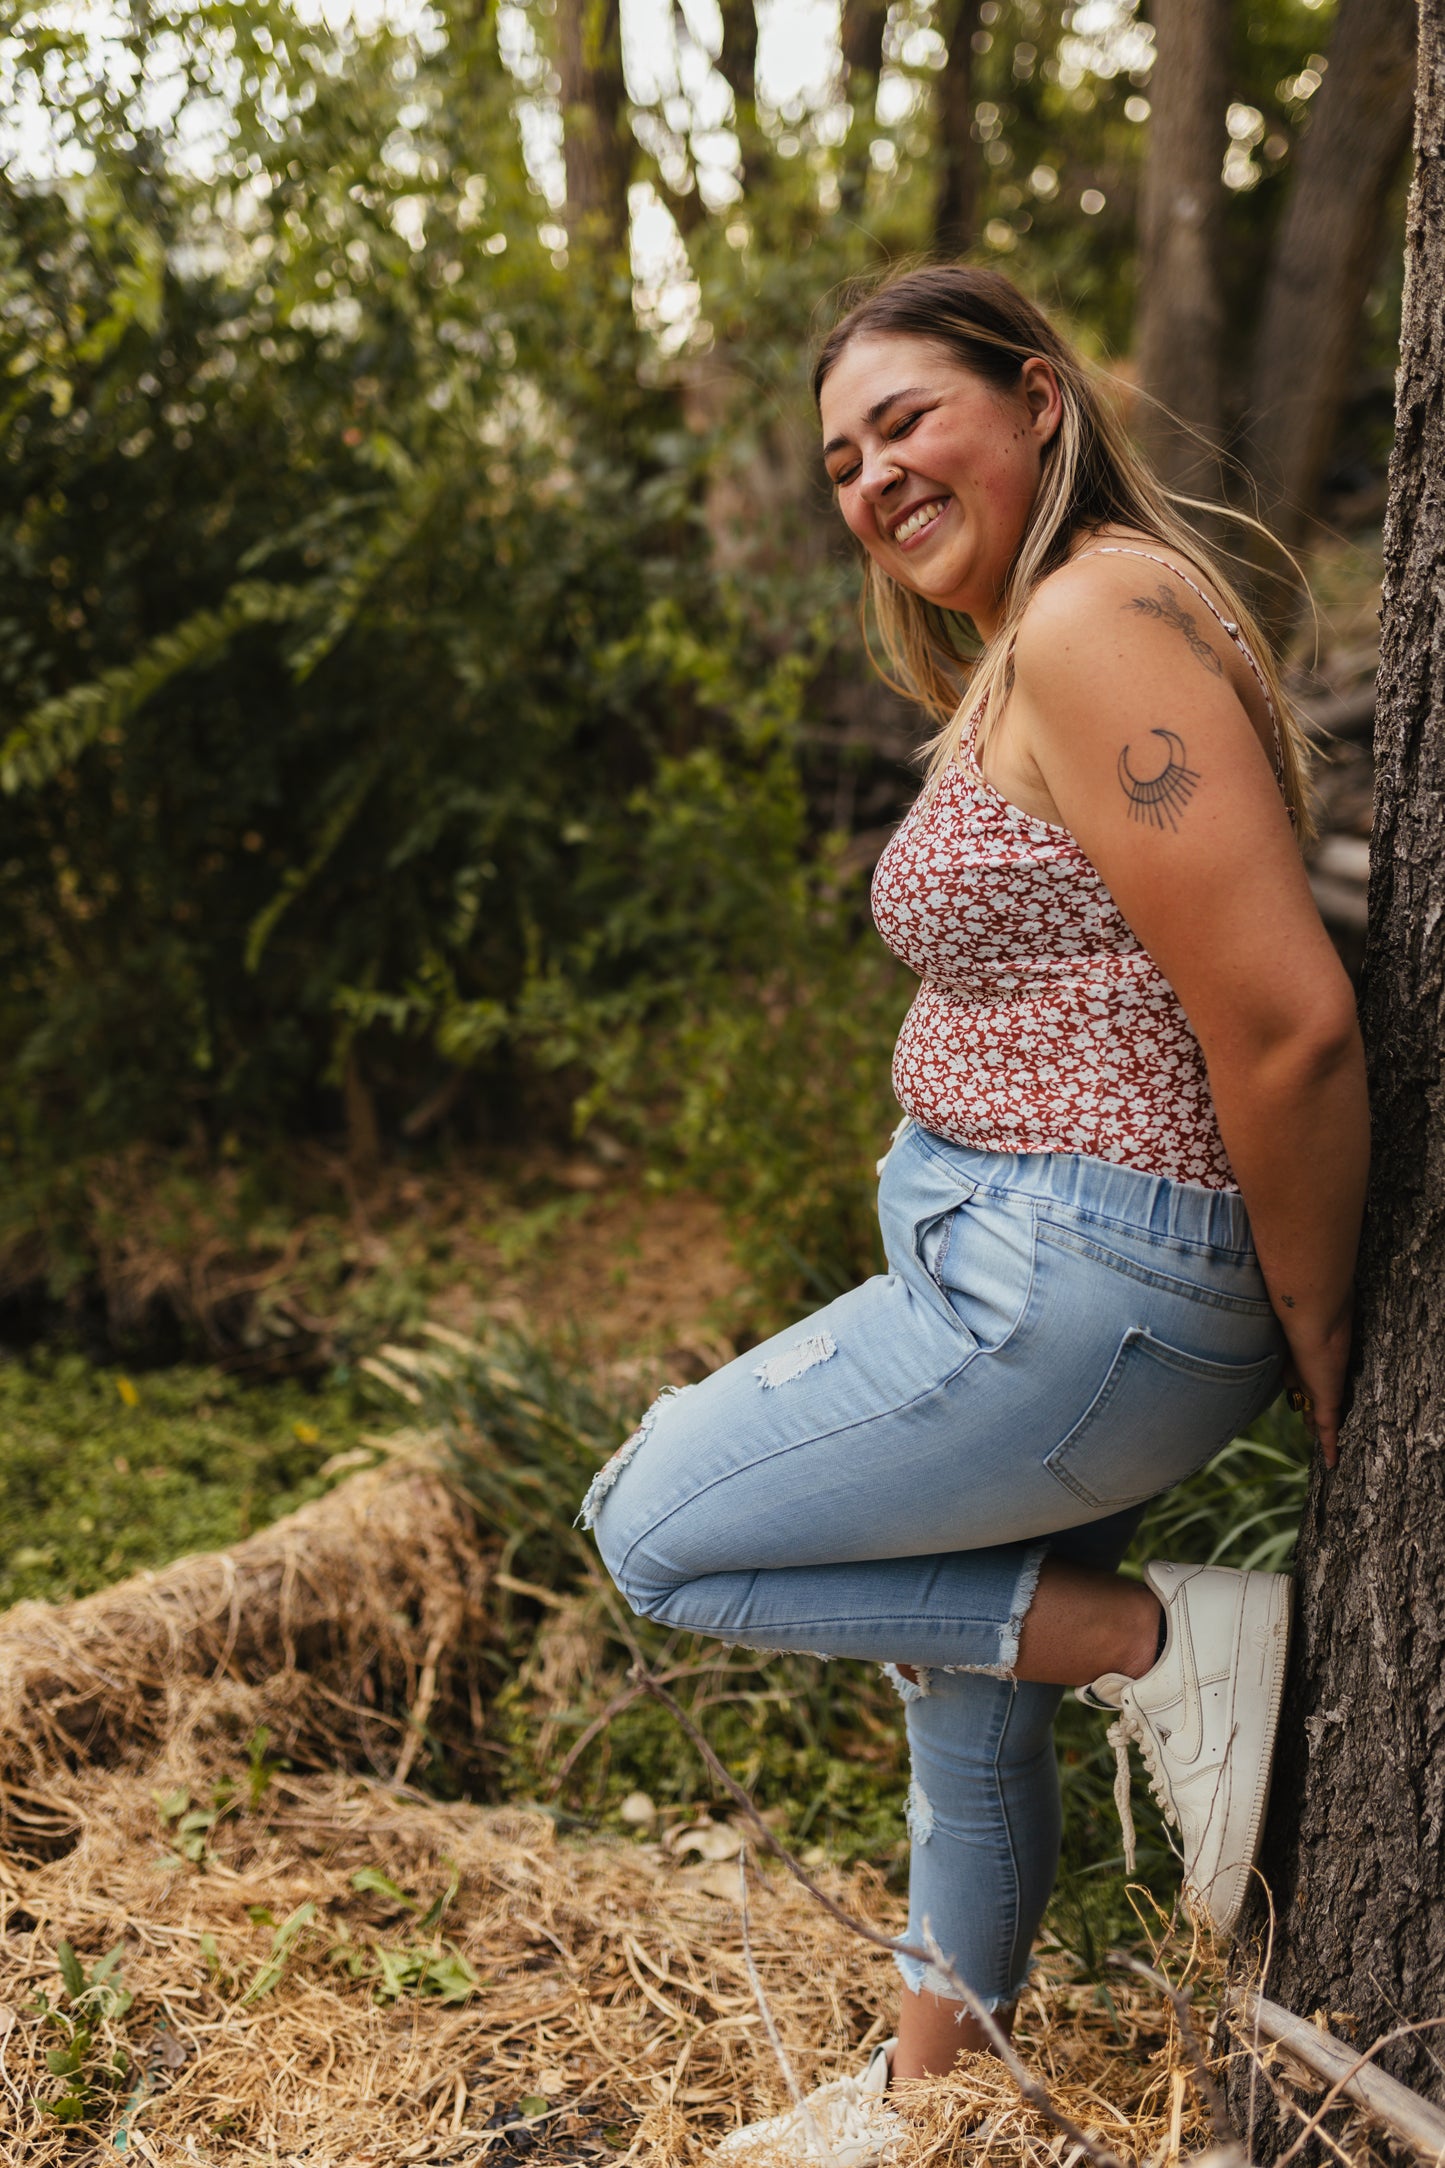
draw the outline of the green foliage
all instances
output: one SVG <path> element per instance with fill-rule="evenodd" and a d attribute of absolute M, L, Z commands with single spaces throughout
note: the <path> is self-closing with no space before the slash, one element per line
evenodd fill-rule
<path fill-rule="evenodd" d="M 263 1998 L 280 1984 L 296 1946 L 317 1918 L 318 1908 L 314 1901 L 307 1900 L 295 1908 L 285 1921 L 275 1925 L 269 1955 L 240 1999 L 243 2007 Z"/>
<path fill-rule="evenodd" d="M 446 1888 L 424 1908 L 420 1899 L 404 1890 L 379 1869 L 367 1867 L 352 1873 L 352 1887 L 360 1894 L 377 1896 L 396 1909 L 417 1914 L 413 1935 L 401 1943 L 355 1940 L 347 1928 L 327 1955 L 327 1963 L 344 1967 L 352 1978 L 371 1978 L 376 2001 L 391 2004 L 411 1995 L 448 2004 L 466 2003 L 484 1983 L 462 1953 L 441 1938 L 441 1922 L 461 1886 L 455 1872 Z"/>
<path fill-rule="evenodd" d="M 675 395 L 649 386 L 628 296 L 559 277 L 538 239 L 502 68 L 487 48 L 470 54 L 466 96 L 456 96 L 457 43 L 296 25 L 279 8 L 182 17 L 201 87 L 241 41 L 248 59 L 218 180 L 165 162 L 118 97 L 96 103 L 77 45 L 49 100 L 94 163 L 84 182 L 6 195 L 0 327 L 13 394 L 0 661 L 7 838 L 0 1000 L 8 1049 L 0 1112 L 12 1154 L 42 1157 L 129 1140 L 315 1123 L 348 1061 L 396 1121 L 452 1062 L 505 1067 L 529 1031 L 525 1010 L 559 983 L 596 1003 L 647 963 L 675 972 L 644 919 L 615 939 L 638 857 L 629 802 L 664 757 L 712 744 L 746 772 L 772 757 L 748 737 L 774 668 L 724 606 L 695 510 L 704 446 L 679 425 Z M 143 236 L 151 300 L 137 305 L 129 236 Z M 415 233 L 415 160 L 428 172 L 424 232 Z M 742 683 L 761 689 L 735 714 L 713 696 Z"/>
<path fill-rule="evenodd" d="M 203 1870 L 215 1863 L 214 1834 L 224 1822 L 248 1812 L 255 1814 L 260 1808 L 276 1772 L 289 1764 L 267 1758 L 270 1730 L 261 1725 L 252 1736 L 247 1749 L 247 1778 L 244 1787 L 225 1777 L 213 1788 L 208 1804 L 197 1806 L 189 1789 L 181 1786 L 153 1795 L 171 1847 L 158 1865 L 178 1869 L 191 1865 Z"/>
<path fill-rule="evenodd" d="M 62 2124 L 79 2124 L 113 2106 L 131 2071 L 131 2055 L 122 2026 L 135 1998 L 120 1984 L 124 1944 L 118 1944 L 87 1968 L 68 1939 L 60 1940 L 56 1952 L 61 1988 L 54 2001 L 43 1989 L 36 1994 L 32 2011 L 47 2028 L 60 2036 L 60 2044 L 46 2051 L 46 2069 L 63 2083 L 61 2092 L 45 2103 L 46 2111 Z"/>
<path fill-rule="evenodd" d="M 318 1394 L 292 1382 L 249 1387 L 216 1369 L 181 1368 L 137 1375 L 91 1366 L 80 1354 L 39 1352 L 28 1363 L 0 1362 L 0 1520 L 7 1537 L 0 1559 L 0 1604 L 31 1596 L 60 1601 L 193 1550 L 220 1549 L 328 1488 L 320 1469 L 332 1455 L 355 1449 L 368 1406 L 360 1384 L 335 1385 Z"/>

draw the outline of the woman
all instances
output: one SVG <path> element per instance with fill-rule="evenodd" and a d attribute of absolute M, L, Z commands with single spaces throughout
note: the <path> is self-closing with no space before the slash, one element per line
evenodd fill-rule
<path fill-rule="evenodd" d="M 1066 1686 L 1116 1711 L 1115 1743 L 1136 1739 L 1181 1840 L 1187 1901 L 1227 1934 L 1243 1903 L 1260 1836 L 1286 1651 L 1289 1587 L 1284 1577 L 1153 1562 L 1140 1583 L 1115 1574 L 1146 1499 L 1189 1475 L 1291 1383 L 1334 1466 L 1368 1146 L 1362 1056 L 1351 989 L 1315 911 L 1296 842 L 1305 821 L 1305 748 L 1258 635 L 1200 540 L 1138 458 L 1075 353 L 1001 274 L 942 266 L 895 277 L 842 318 L 814 372 L 827 473 L 854 536 L 895 676 L 939 722 L 923 793 L 880 861 L 872 895 L 879 933 L 922 979 L 895 1053 L 894 1086 L 907 1118 L 881 1170 L 880 1213 L 890 1270 L 706 1380 L 659 1403 L 596 1480 L 583 1511 L 620 1590 L 643 1615 L 745 1645 L 887 1660 L 905 1693 L 910 1741 L 911 1942 L 928 1926 L 954 1971 L 1008 2023 L 1056 1869 L 1060 1814 L 1050 1726 Z M 946 1973 L 905 1960 L 898 2038 L 795 2114 L 732 2134 L 725 2152 L 766 2139 L 778 2158 L 816 2159 L 819 2137 L 856 2168 L 887 2153 L 890 2081 L 942 2071 L 984 2041 Z M 963 618 L 983 643 L 962 708 L 954 627 Z"/>

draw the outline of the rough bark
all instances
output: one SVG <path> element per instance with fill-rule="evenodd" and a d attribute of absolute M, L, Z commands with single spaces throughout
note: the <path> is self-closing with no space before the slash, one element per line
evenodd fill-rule
<path fill-rule="evenodd" d="M 1359 2043 L 1440 2011 L 1445 1949 L 1445 1368 L 1439 1355 L 1445 1319 L 1445 588 L 1438 569 L 1445 558 L 1445 0 L 1424 0 L 1416 167 L 1408 214 L 1403 336 L 1387 525 L 1373 863 L 1362 1011 L 1370 1063 L 1376 1158 L 1360 1277 L 1359 1374 L 1338 1472 L 1316 1479 L 1301 1539 L 1295 1653 L 1264 1862 L 1278 1913 L 1268 1994 L 1300 2014 L 1350 2012 Z M 1380 2063 L 1436 2101 L 1445 2100 L 1438 2033 L 1393 2044 Z M 1255 2130 L 1250 2157 L 1272 2158 L 1278 2134 Z"/>
<path fill-rule="evenodd" d="M 974 244 L 978 195 L 978 148 L 973 136 L 973 39 L 980 26 L 981 0 L 955 0 L 946 27 L 947 59 L 938 81 L 939 167 L 934 210 L 934 246 L 941 255 L 963 255 Z"/>
<path fill-rule="evenodd" d="M 1308 531 L 1360 343 L 1364 304 L 1378 260 L 1384 207 L 1408 146 L 1413 95 L 1416 9 L 1413 0 L 1340 0 L 1327 71 L 1311 105 L 1309 127 L 1299 148 L 1292 190 L 1275 239 L 1258 333 L 1248 404 L 1249 463 L 1259 494 L 1260 516 L 1276 536 L 1294 547 Z"/>
<path fill-rule="evenodd" d="M 563 118 L 568 228 L 588 235 L 605 247 L 618 251 L 626 247 L 628 232 L 628 187 L 632 172 L 633 144 L 627 117 L 621 43 L 620 0 L 559 0 L 557 15 L 557 53 Z"/>
<path fill-rule="evenodd" d="M 1166 483 L 1194 494 L 1218 494 L 1215 454 L 1222 432 L 1222 360 L 1225 318 L 1222 284 L 1223 185 L 1231 0 L 1154 0 L 1155 59 L 1150 79 L 1151 123 L 1140 207 L 1140 261 L 1136 358 L 1140 387 L 1138 432 Z"/>

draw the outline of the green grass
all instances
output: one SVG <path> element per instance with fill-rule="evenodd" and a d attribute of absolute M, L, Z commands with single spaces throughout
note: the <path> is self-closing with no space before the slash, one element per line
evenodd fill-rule
<path fill-rule="evenodd" d="M 297 1382 L 244 1383 L 212 1367 L 181 1367 L 135 1374 L 94 1366 L 77 1353 L 38 1350 L 26 1360 L 0 1363 L 0 1606 L 26 1597 L 62 1601 L 192 1551 L 222 1548 L 325 1491 L 333 1479 L 320 1472 L 333 1455 L 357 1448 L 360 1432 L 378 1421 L 376 1402 L 344 1378 L 314 1392 Z"/>

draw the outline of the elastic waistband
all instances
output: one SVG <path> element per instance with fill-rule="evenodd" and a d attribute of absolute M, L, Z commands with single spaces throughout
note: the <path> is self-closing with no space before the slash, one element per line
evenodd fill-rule
<path fill-rule="evenodd" d="M 1153 1236 L 1250 1259 L 1255 1255 L 1247 1213 L 1239 1191 L 1212 1190 L 1090 1157 L 1061 1153 L 995 1153 L 958 1144 L 911 1121 L 898 1141 L 911 1143 L 975 1187 L 1061 1205 L 1074 1214 L 1113 1221 Z"/>

